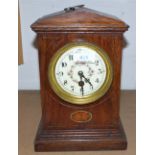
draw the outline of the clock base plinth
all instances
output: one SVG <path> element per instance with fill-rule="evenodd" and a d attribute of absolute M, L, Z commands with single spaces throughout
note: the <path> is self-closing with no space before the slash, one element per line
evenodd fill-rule
<path fill-rule="evenodd" d="M 79 151 L 98 150 L 125 150 L 127 147 L 127 142 L 125 134 L 122 126 L 121 123 L 117 129 L 109 129 L 111 128 L 105 129 L 96 129 L 70 130 L 69 129 L 57 130 L 52 129 L 50 130 L 44 130 L 42 127 L 41 122 L 36 136 L 35 143 L 35 151 L 37 152 L 56 151 Z"/>

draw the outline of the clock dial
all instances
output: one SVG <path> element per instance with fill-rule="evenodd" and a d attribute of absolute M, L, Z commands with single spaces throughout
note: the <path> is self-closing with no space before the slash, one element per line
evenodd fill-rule
<path fill-rule="evenodd" d="M 106 65 L 104 61 L 100 55 L 94 50 L 88 47 L 82 46 L 76 46 L 72 48 L 67 50 L 66 52 L 62 54 L 56 64 L 55 73 L 56 79 L 58 83 L 64 91 L 66 91 L 71 94 L 80 97 L 86 96 L 91 94 L 98 90 L 103 84 L 106 78 Z"/>
<path fill-rule="evenodd" d="M 55 53 L 51 61 L 49 67 L 49 80 L 52 88 L 60 98 L 64 99 L 64 100 L 74 104 L 87 104 L 96 100 L 105 94 L 106 92 L 109 88 L 112 81 L 112 68 L 110 60 L 107 54 L 101 49 L 94 45 L 87 43 L 70 43 L 72 44 L 68 44 Z"/>

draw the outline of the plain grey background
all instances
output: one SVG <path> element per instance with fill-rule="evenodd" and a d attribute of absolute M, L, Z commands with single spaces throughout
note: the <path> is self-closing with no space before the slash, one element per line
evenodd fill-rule
<path fill-rule="evenodd" d="M 18 67 L 19 73 L 18 78 L 19 84 L 18 86 L 20 90 L 26 89 L 28 90 L 33 89 L 35 90 L 40 89 L 39 76 L 38 55 L 37 51 L 32 44 L 36 35 L 30 28 L 30 25 L 39 18 L 45 15 L 55 12 L 60 11 L 67 7 L 81 4 L 85 4 L 86 7 L 99 11 L 116 16 L 124 21 L 130 26 L 129 31 L 125 32 L 124 36 L 128 45 L 123 49 L 122 70 L 121 89 L 136 89 L 136 39 L 135 35 L 136 27 L 136 19 L 135 15 L 136 9 L 136 4 L 135 0 L 20 0 L 19 2 L 20 6 L 21 22 L 22 36 L 23 48 L 24 64 Z"/>

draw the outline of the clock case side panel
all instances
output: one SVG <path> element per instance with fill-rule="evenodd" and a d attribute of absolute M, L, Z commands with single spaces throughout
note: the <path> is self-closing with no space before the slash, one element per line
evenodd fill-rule
<path fill-rule="evenodd" d="M 47 107 L 46 104 L 46 93 L 45 89 L 46 91 L 45 85 L 46 87 L 45 82 L 46 78 L 45 73 L 46 75 L 45 71 L 46 57 L 46 42 L 44 37 L 44 33 L 38 33 L 36 39 L 37 46 L 38 50 L 39 68 L 40 80 L 40 89 L 41 105 L 41 112 L 42 110 L 41 117 L 41 121 L 44 122 L 45 122 L 44 118 L 45 118 L 47 108 L 45 107 Z"/>
<path fill-rule="evenodd" d="M 120 95 L 121 73 L 122 57 L 122 53 L 123 43 L 124 39 L 123 41 L 123 35 L 124 34 L 121 33 L 117 34 L 117 35 L 113 37 L 113 46 L 112 46 L 114 53 L 114 63 L 113 65 L 114 75 L 113 75 L 115 79 L 113 81 L 113 103 L 117 105 L 115 106 L 112 107 L 115 108 L 113 115 L 113 116 L 117 119 L 115 120 L 119 122 L 120 118 L 119 113 L 120 115 Z"/>

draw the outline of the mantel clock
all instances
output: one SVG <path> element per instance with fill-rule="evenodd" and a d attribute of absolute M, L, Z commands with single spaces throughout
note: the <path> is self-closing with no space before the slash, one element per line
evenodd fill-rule
<path fill-rule="evenodd" d="M 45 16 L 37 20 L 31 27 L 37 34 L 37 40 L 39 55 L 40 83 L 41 83 L 41 94 L 42 116 L 35 141 L 35 151 L 54 151 L 77 150 L 101 150 L 126 149 L 127 145 L 126 137 L 120 120 L 119 113 L 120 86 L 121 64 L 123 41 L 123 34 L 129 27 L 121 20 L 87 8 L 82 5 L 81 6 L 69 7 L 60 12 Z"/>

